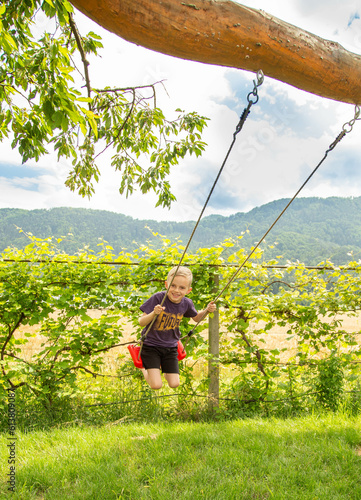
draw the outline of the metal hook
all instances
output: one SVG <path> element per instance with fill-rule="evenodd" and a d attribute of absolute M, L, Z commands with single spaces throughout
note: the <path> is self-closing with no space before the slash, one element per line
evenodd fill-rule
<path fill-rule="evenodd" d="M 361 118 L 361 109 L 359 105 L 355 105 L 355 120 L 360 120 Z"/>
<path fill-rule="evenodd" d="M 264 75 L 262 71 L 263 70 L 258 70 L 256 75 L 257 79 L 257 84 L 255 79 L 253 82 L 256 88 L 263 84 L 264 80 Z"/>

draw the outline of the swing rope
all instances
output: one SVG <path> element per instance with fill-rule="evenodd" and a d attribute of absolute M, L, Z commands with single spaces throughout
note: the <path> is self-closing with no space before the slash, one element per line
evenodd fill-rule
<path fill-rule="evenodd" d="M 233 138 L 227 153 L 216 177 L 196 223 L 185 247 L 175 272 L 172 277 L 171 281 L 160 305 L 162 306 L 164 303 L 168 294 L 168 291 L 171 286 L 176 275 L 183 261 L 187 251 L 202 218 L 206 208 L 215 188 L 230 154 L 235 143 L 237 136 L 242 129 L 245 122 L 250 112 L 252 105 L 257 103 L 259 99 L 258 92 L 258 87 L 263 84 L 264 78 L 263 72 L 259 70 L 256 76 L 256 80 L 253 80 L 254 86 L 253 90 L 247 96 L 248 105 L 244 110 L 236 127 Z M 140 348 L 138 356 L 139 361 L 144 341 L 156 320 L 157 316 L 156 314 L 148 327 L 146 331 L 142 336 L 140 340 Z"/>
<path fill-rule="evenodd" d="M 321 160 L 288 203 L 261 238 L 246 257 L 241 264 L 236 270 L 224 287 L 213 300 L 213 302 L 217 302 L 224 293 L 237 277 L 248 261 L 276 224 L 296 198 L 316 172 L 327 157 L 329 152 L 333 150 L 336 146 L 343 138 L 347 133 L 351 132 L 356 121 L 361 119 L 361 111 L 360 106 L 356 105 L 355 107 L 354 118 L 344 124 L 341 131 L 333 142 L 326 151 L 323 158 Z M 200 319 L 188 334 L 184 337 L 182 339 L 190 337 L 201 322 L 204 320 L 208 313 L 206 312 Z"/>

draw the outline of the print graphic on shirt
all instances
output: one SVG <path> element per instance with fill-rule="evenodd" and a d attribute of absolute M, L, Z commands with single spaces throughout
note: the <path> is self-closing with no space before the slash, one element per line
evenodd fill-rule
<path fill-rule="evenodd" d="M 157 318 L 154 328 L 156 330 L 161 330 L 163 331 L 168 330 L 172 330 L 179 327 L 181 321 L 183 317 L 183 315 L 178 313 L 176 314 L 163 311 Z"/>

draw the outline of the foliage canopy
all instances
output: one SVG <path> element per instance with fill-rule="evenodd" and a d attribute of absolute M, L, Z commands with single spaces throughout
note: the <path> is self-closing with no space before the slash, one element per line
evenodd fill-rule
<path fill-rule="evenodd" d="M 120 192 L 129 195 L 138 187 L 145 194 L 152 190 L 158 195 L 157 205 L 169 207 L 174 199 L 168 180 L 170 169 L 189 153 L 200 156 L 205 147 L 201 134 L 206 124 L 206 119 L 194 112 L 186 113 L 178 109 L 176 119 L 168 120 L 156 104 L 156 83 L 145 87 L 111 88 L 94 89 L 91 83 L 91 66 L 87 59 L 90 54 L 97 55 L 102 46 L 101 37 L 93 32 L 83 35 L 79 33 L 74 17 L 73 6 L 66 0 L 6 0 L 0 7 L 0 140 L 11 138 L 13 148 L 17 148 L 24 162 L 31 160 L 37 161 L 52 148 L 57 152 L 58 159 L 63 158 L 71 160 L 72 166 L 66 181 L 67 187 L 83 196 L 91 197 L 94 192 L 94 183 L 98 181 L 101 174 L 99 164 L 101 156 L 108 149 L 112 150 L 111 166 L 120 173 Z M 36 23 L 40 13 L 51 21 L 52 32 L 42 31 Z"/>
<path fill-rule="evenodd" d="M 134 325 L 134 341 L 140 333 L 138 321 L 140 305 L 153 293 L 163 288 L 167 270 L 178 262 L 183 249 L 179 242 L 173 243 L 161 236 L 162 249 L 142 245 L 134 252 L 115 255 L 110 245 L 103 241 L 97 254 L 86 249 L 75 256 L 70 256 L 59 250 L 61 240 L 41 239 L 29 235 L 30 244 L 22 250 L 6 249 L 0 265 L 0 392 L 9 388 L 25 390 L 29 399 L 34 395 L 48 407 L 59 399 L 79 394 L 79 374 L 103 375 L 104 367 L 103 354 L 124 343 L 124 318 Z M 330 270 L 310 269 L 299 263 L 291 264 L 285 269 L 267 268 L 259 263 L 263 253 L 258 249 L 253 260 L 224 292 L 218 303 L 221 323 L 221 345 L 220 364 L 231 376 L 222 385 L 222 395 L 231 405 L 270 404 L 275 400 L 284 400 L 293 408 L 312 403 L 315 399 L 327 409 L 336 409 L 344 396 L 344 388 L 357 389 L 359 382 L 359 365 L 361 353 L 357 331 L 349 332 L 344 328 L 340 315 L 353 316 L 360 313 L 360 264 L 355 263 L 353 271 L 329 265 Z M 215 297 L 214 273 L 218 273 L 221 290 L 245 256 L 244 249 L 238 249 L 234 240 L 228 239 L 216 247 L 199 249 L 196 253 L 188 254 L 185 264 L 191 266 L 194 277 L 192 298 L 198 310 Z M 206 392 L 207 378 L 198 380 L 193 373 L 195 362 L 182 364 L 182 384 L 178 390 L 185 395 Z M 188 357 L 197 360 L 208 357 L 207 340 L 198 329 L 187 344 Z M 273 327 L 287 332 L 286 346 L 266 347 L 267 335 Z M 129 356 L 119 359 L 119 375 L 131 376 L 132 362 Z M 40 335 L 37 349 L 29 351 L 32 336 Z M 39 334 L 32 332 L 31 325 L 38 325 Z M 137 379 L 137 373 L 133 372 L 133 384 Z M 94 317 L 93 310 L 102 312 Z M 183 325 L 184 336 L 188 327 Z"/>

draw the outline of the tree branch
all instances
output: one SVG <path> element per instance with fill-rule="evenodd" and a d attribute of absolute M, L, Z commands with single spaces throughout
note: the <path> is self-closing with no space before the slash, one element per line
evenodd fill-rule
<path fill-rule="evenodd" d="M 71 30 L 75 38 L 78 49 L 81 56 L 82 61 L 84 69 L 84 72 L 88 97 L 91 98 L 91 87 L 89 73 L 88 69 L 89 65 L 82 43 L 81 37 L 79 33 L 76 25 L 73 18 L 72 13 L 69 13 L 69 22 Z M 91 103 L 88 104 L 89 110 L 92 110 Z"/>

